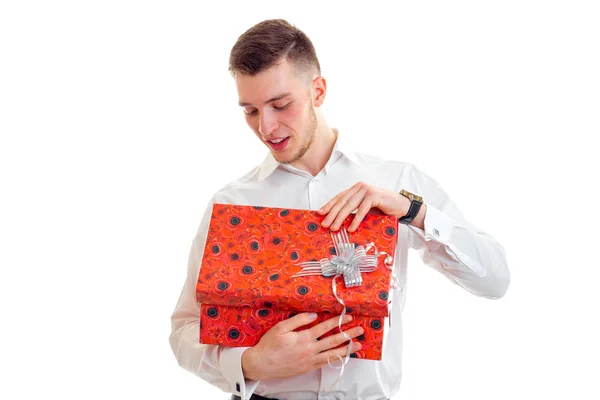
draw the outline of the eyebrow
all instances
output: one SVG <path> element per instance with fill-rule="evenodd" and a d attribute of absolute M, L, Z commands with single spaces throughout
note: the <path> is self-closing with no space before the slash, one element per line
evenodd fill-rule
<path fill-rule="evenodd" d="M 281 94 L 266 101 L 264 104 L 267 104 L 281 99 L 292 94 L 293 93 L 287 92 L 282 94 Z M 243 107 L 248 106 L 250 106 L 253 105 L 249 103 L 239 102 L 239 106 Z"/>

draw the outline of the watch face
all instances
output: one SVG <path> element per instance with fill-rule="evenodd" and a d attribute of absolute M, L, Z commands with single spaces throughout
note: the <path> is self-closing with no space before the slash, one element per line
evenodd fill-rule
<path fill-rule="evenodd" d="M 413 201 L 413 200 L 418 202 L 421 203 L 422 203 L 422 197 L 414 194 L 403 189 L 400 193 L 406 197 L 410 200 Z"/>

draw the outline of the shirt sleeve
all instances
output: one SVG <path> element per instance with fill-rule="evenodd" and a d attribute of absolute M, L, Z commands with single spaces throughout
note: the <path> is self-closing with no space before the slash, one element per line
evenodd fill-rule
<path fill-rule="evenodd" d="M 418 250 L 424 263 L 439 271 L 452 281 L 475 295 L 492 299 L 502 298 L 507 291 L 510 281 L 510 276 L 504 249 L 492 236 L 466 221 L 460 210 L 436 181 L 413 165 L 409 165 L 402 177 L 401 187 L 420 195 L 427 206 L 423 230 L 409 224 L 409 246 Z"/>
<path fill-rule="evenodd" d="M 243 352 L 249 347 L 235 347 L 231 348 L 217 345 L 199 343 L 200 315 L 200 305 L 196 300 L 196 285 L 200 268 L 213 206 L 217 201 L 216 194 L 209 202 L 196 235 L 193 240 L 189 256 L 186 278 L 178 301 L 171 317 L 171 333 L 169 339 L 170 345 L 179 365 L 212 385 L 219 388 L 225 392 L 236 394 L 245 400 L 249 399 L 260 382 L 243 378 L 241 359 Z"/>

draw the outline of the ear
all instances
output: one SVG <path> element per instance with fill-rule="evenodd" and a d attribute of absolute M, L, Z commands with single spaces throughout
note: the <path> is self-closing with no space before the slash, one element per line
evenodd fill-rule
<path fill-rule="evenodd" d="M 322 105 L 325 99 L 326 95 L 326 81 L 323 76 L 319 76 L 314 78 L 312 82 L 313 88 L 313 95 L 314 107 L 318 107 Z"/>

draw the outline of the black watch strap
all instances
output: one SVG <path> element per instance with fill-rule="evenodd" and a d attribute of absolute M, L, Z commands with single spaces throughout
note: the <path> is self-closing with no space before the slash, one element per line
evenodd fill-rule
<path fill-rule="evenodd" d="M 406 215 L 398 219 L 399 222 L 404 224 L 408 224 L 413 221 L 413 220 L 418 214 L 420 210 L 422 203 L 416 202 L 418 201 L 413 200 Z"/>
<path fill-rule="evenodd" d="M 418 214 L 423 203 L 422 198 L 404 190 L 399 193 L 412 200 L 409 208 L 406 214 L 398 219 L 399 223 L 406 224 L 410 224 Z"/>

